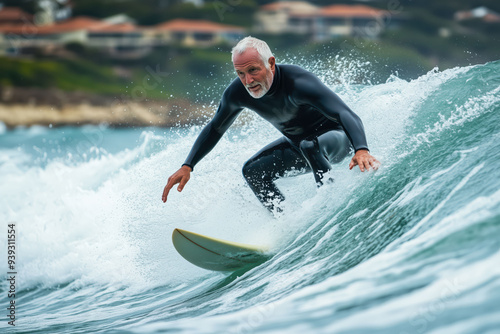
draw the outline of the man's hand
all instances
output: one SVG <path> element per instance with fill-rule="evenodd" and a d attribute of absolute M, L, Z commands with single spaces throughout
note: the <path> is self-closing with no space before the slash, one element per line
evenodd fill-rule
<path fill-rule="evenodd" d="M 192 170 L 189 166 L 185 165 L 184 165 L 176 172 L 171 176 L 168 178 L 168 182 L 164 189 L 162 197 L 162 201 L 165 203 L 167 201 L 167 197 L 170 190 L 175 184 L 179 183 L 179 186 L 177 188 L 178 191 L 181 192 L 187 182 L 189 181 L 190 177 L 190 173 Z"/>
<path fill-rule="evenodd" d="M 362 172 L 367 171 L 370 169 L 370 165 L 374 170 L 377 170 L 380 165 L 380 163 L 377 159 L 370 155 L 368 151 L 366 150 L 358 150 L 355 154 L 355 155 L 352 159 L 349 165 L 349 169 L 352 170 L 352 168 L 358 165 L 361 171 Z"/>

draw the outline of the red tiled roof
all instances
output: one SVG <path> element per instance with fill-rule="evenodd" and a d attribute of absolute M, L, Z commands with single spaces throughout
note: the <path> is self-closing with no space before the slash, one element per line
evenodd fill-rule
<path fill-rule="evenodd" d="M 275 2 L 264 5 L 260 7 L 262 10 L 271 11 L 279 10 L 284 9 L 296 10 L 301 10 L 308 7 L 312 8 L 317 7 L 307 2 L 303 1 L 277 1 L 279 2 Z"/>
<path fill-rule="evenodd" d="M 28 20 L 32 20 L 32 15 L 25 12 L 21 9 L 17 7 L 4 7 L 0 9 L 0 21 L 17 21 Z"/>
<path fill-rule="evenodd" d="M 36 26 L 32 24 L 8 24 L 0 25 L 0 33 L 4 33 L 25 36 L 39 34 L 53 34 L 69 32 L 80 30 L 84 30 L 92 32 L 129 32 L 139 30 L 135 25 L 129 23 L 117 24 L 112 24 L 102 21 L 86 17 L 79 17 L 54 24 L 43 26 Z"/>
<path fill-rule="evenodd" d="M 500 14 L 497 13 L 491 10 L 486 7 L 482 6 L 483 7 L 478 7 L 472 10 L 464 11 L 460 11 L 456 12 L 454 16 L 456 20 L 461 20 L 480 19 L 486 22 L 491 23 L 500 22 Z"/>
<path fill-rule="evenodd" d="M 39 28 L 31 24 L 0 24 L 0 33 L 16 35 L 23 36 L 35 35 L 35 34 L 39 33 Z"/>
<path fill-rule="evenodd" d="M 244 28 L 236 26 L 226 25 L 204 20 L 195 20 L 179 19 L 175 19 L 170 21 L 156 25 L 156 28 L 160 30 L 179 31 L 190 31 L 211 32 L 234 31 L 244 31 Z"/>
<path fill-rule="evenodd" d="M 385 11 L 371 7 L 363 5 L 334 5 L 330 6 L 324 7 L 320 9 L 320 15 L 330 17 L 374 17 L 383 15 Z"/>
<path fill-rule="evenodd" d="M 482 17 L 483 21 L 491 23 L 498 22 L 500 22 L 500 16 L 496 14 L 492 13 L 488 13 L 483 18 Z"/>
<path fill-rule="evenodd" d="M 81 30 L 86 30 L 94 33 L 105 32 L 130 32 L 138 30 L 144 30 L 130 23 L 116 24 L 112 24 L 92 18 L 83 16 L 74 18 L 64 21 L 44 26 L 36 26 L 32 24 L 23 25 L 9 24 L 0 25 L 0 32 L 18 35 L 51 34 L 63 33 Z M 157 30 L 182 31 L 213 32 L 236 31 L 243 32 L 244 28 L 236 26 L 221 24 L 209 21 L 199 20 L 194 20 L 177 19 L 160 24 L 153 28 Z"/>
<path fill-rule="evenodd" d="M 101 28 L 111 25 L 103 21 L 88 17 L 80 16 L 50 25 L 40 27 L 40 33 L 58 33 L 74 31 L 81 30 L 92 30 Z"/>

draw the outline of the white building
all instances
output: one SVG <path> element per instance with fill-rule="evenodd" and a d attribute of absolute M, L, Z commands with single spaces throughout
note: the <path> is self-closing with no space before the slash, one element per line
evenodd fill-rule
<path fill-rule="evenodd" d="M 384 19 L 387 15 L 387 11 L 382 10 L 363 5 L 334 5 L 323 7 L 318 7 L 307 2 L 299 1 L 281 1 L 268 4 L 261 7 L 255 17 L 256 22 L 254 28 L 254 32 L 274 34 L 292 33 L 308 35 L 314 40 L 322 40 L 334 38 L 340 36 L 362 36 L 368 38 L 375 38 L 385 29 Z"/>
<path fill-rule="evenodd" d="M 263 5 L 255 16 L 254 32 L 277 34 L 289 33 L 310 34 L 313 28 L 314 18 L 320 13 L 320 8 L 307 2 L 301 1 L 282 1 Z"/>
<path fill-rule="evenodd" d="M 234 44 L 245 35 L 245 29 L 237 26 L 227 25 L 209 21 L 198 20 L 175 19 L 170 21 L 156 25 L 154 29 L 157 38 L 165 44 L 179 44 L 185 46 L 193 46 L 204 47 L 224 43 Z"/>

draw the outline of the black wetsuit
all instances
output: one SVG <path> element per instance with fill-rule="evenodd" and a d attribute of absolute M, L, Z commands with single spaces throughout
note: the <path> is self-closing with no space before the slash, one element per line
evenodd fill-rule
<path fill-rule="evenodd" d="M 226 88 L 215 116 L 202 130 L 184 164 L 193 168 L 216 144 L 244 108 L 251 109 L 277 128 L 284 136 L 265 147 L 246 162 L 243 168 L 243 174 L 249 185 L 261 202 L 271 210 L 285 198 L 273 182 L 289 171 L 308 172 L 313 171 L 317 183 L 321 184 L 322 175 L 331 168 L 330 164 L 340 162 L 352 148 L 356 151 L 362 149 L 368 150 L 364 129 L 360 118 L 333 92 L 320 81 L 316 76 L 300 67 L 292 65 L 276 65 L 273 82 L 268 92 L 259 99 L 253 98 L 247 91 L 238 77 Z"/>

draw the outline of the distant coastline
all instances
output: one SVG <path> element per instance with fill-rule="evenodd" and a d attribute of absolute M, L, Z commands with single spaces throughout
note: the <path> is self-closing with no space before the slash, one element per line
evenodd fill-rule
<path fill-rule="evenodd" d="M 112 127 L 145 127 L 149 126 L 164 127 L 171 127 L 197 123 L 204 114 L 210 112 L 209 107 L 194 104 L 189 101 L 182 99 L 159 100 L 149 99 L 142 101 L 124 97 L 103 96 L 80 92 L 67 92 L 56 89 L 0 87 L 0 121 L 10 128 L 38 125 L 47 126 L 78 126 L 91 124 L 96 125 L 104 123 Z"/>

